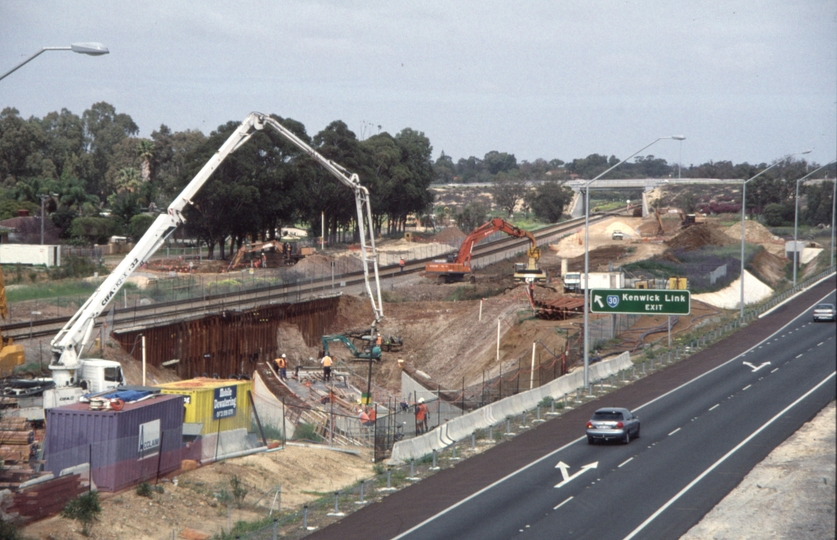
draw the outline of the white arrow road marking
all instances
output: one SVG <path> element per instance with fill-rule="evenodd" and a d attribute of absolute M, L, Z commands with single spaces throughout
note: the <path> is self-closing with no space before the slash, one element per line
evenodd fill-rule
<path fill-rule="evenodd" d="M 604 306 L 601 300 L 601 296 L 595 295 L 594 298 L 594 302 L 597 303 L 600 308 L 604 308 Z"/>
<path fill-rule="evenodd" d="M 591 469 L 597 468 L 599 462 L 595 462 L 585 465 L 583 465 L 579 471 L 573 475 L 569 476 L 567 472 L 569 466 L 563 462 L 559 462 L 555 468 L 561 469 L 563 480 L 562 482 L 554 486 L 555 488 L 559 488 L 571 481 L 588 470 Z"/>
<path fill-rule="evenodd" d="M 758 366 L 754 366 L 754 365 L 748 362 L 743 362 L 742 364 L 752 368 L 752 372 L 754 373 L 761 369 L 763 367 L 772 364 L 768 361 L 763 363 Z"/>

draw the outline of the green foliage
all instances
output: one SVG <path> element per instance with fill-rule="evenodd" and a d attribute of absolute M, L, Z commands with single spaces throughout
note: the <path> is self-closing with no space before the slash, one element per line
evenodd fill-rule
<path fill-rule="evenodd" d="M 237 508 L 241 508 L 248 491 L 244 486 L 236 474 L 230 480 L 232 491 L 232 496 Z"/>
<path fill-rule="evenodd" d="M 130 221 L 128 227 L 128 233 L 136 243 L 148 229 L 155 220 L 154 217 L 147 214 L 137 214 L 130 218 Z"/>
<path fill-rule="evenodd" d="M 487 289 L 478 289 L 476 286 L 464 285 L 455 288 L 445 299 L 445 301 L 458 301 L 477 300 L 503 294 L 506 290 L 503 287 Z"/>
<path fill-rule="evenodd" d="M 528 193 L 526 199 L 527 203 L 538 219 L 548 223 L 557 223 L 560 219 L 565 209 L 572 199 L 573 193 L 569 187 L 562 185 L 557 182 L 546 182 L 538 185 L 533 192 Z"/>
<path fill-rule="evenodd" d="M 25 538 L 21 532 L 18 529 L 15 523 L 8 521 L 0 520 L 0 540 L 25 540 Z"/>
<path fill-rule="evenodd" d="M 458 228 L 467 234 L 469 233 L 487 221 L 488 209 L 484 204 L 478 201 L 474 201 L 466 204 L 462 210 L 455 215 Z"/>
<path fill-rule="evenodd" d="M 62 258 L 62 265 L 55 267 L 49 268 L 49 275 L 51 279 L 78 278 L 91 276 L 100 269 L 99 265 L 95 264 L 91 259 L 70 254 Z"/>
<path fill-rule="evenodd" d="M 323 438 L 316 431 L 316 427 L 310 423 L 301 422 L 294 431 L 293 440 L 306 440 L 316 442 L 322 442 Z"/>
<path fill-rule="evenodd" d="M 508 217 L 512 216 L 515 208 L 519 202 L 523 200 L 527 192 L 527 188 L 524 181 L 519 175 L 505 172 L 501 172 L 494 177 L 494 184 L 490 189 L 494 203 L 497 207 L 503 210 Z"/>
<path fill-rule="evenodd" d="M 72 500 L 68 503 L 61 512 L 62 517 L 78 521 L 82 526 L 82 535 L 89 536 L 93 526 L 98 520 L 102 510 L 100 503 L 99 496 L 97 491 L 90 491 Z"/>
<path fill-rule="evenodd" d="M 142 482 L 136 486 L 135 491 L 137 495 L 142 497 L 151 498 L 153 493 L 152 486 L 147 482 Z"/>
<path fill-rule="evenodd" d="M 98 217 L 78 217 L 73 220 L 70 228 L 72 236 L 76 238 L 83 238 L 90 244 L 106 244 L 110 236 L 117 235 L 122 231 L 120 225 L 117 221 L 110 218 Z"/>

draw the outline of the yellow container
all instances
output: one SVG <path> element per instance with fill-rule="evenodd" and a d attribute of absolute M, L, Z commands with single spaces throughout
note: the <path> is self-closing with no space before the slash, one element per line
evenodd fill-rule
<path fill-rule="evenodd" d="M 250 401 L 247 394 L 252 390 L 252 382 L 232 379 L 195 378 L 188 380 L 166 383 L 159 385 L 162 394 L 176 394 L 184 396 L 184 423 L 202 424 L 201 435 L 209 434 L 242 428 L 250 429 Z"/>

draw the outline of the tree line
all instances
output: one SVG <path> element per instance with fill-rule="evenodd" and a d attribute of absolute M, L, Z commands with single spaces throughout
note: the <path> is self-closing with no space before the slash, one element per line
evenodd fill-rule
<path fill-rule="evenodd" d="M 141 236 L 153 220 L 153 212 L 163 210 L 241 123 L 232 120 L 206 135 L 196 130 L 175 132 L 163 124 L 147 138 L 138 138 L 139 128 L 130 116 L 101 101 L 78 115 L 65 109 L 25 120 L 14 107 L 0 111 L 0 219 L 14 217 L 20 209 L 39 216 L 41 207 L 64 241 L 75 243 L 99 242 L 113 235 Z M 339 119 L 311 137 L 302 123 L 290 118 L 273 117 L 328 159 L 359 175 L 362 184 L 369 189 L 376 235 L 402 233 L 409 215 L 432 216 L 433 208 L 432 184 L 480 182 L 490 184 L 493 209 L 474 202 L 459 209 L 454 217 L 465 231 L 483 222 L 491 209 L 511 215 L 520 206 L 544 222 L 557 222 L 573 195 L 563 182 L 572 179 L 591 179 L 619 161 L 616 157 L 596 154 L 566 162 L 558 159 L 518 162 L 513 154 L 492 150 L 482 157 L 454 160 L 444 152 L 433 162 L 431 141 L 421 132 L 407 127 L 394 135 L 382 132 L 361 140 Z M 316 236 L 356 229 L 355 201 L 350 191 L 304 153 L 271 130 L 262 130 L 223 162 L 186 210 L 186 234 L 222 251 L 228 238 L 238 247 L 247 240 L 271 240 L 282 227 L 303 224 Z M 685 178 L 749 178 L 768 165 L 715 162 L 678 168 L 650 154 L 638 157 L 611 173 L 613 178 L 665 178 L 679 174 Z M 816 164 L 794 161 L 776 167 L 748 186 L 748 207 L 773 219 L 787 219 L 788 204 L 793 205 L 794 180 Z M 801 186 L 815 204 L 806 219 L 813 225 L 830 215 L 831 194 L 823 186 Z M 325 231 L 321 231 L 321 216 L 325 217 Z"/>

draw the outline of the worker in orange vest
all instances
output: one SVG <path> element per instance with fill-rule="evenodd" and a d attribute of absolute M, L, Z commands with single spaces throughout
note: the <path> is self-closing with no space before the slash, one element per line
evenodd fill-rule
<path fill-rule="evenodd" d="M 286 367 L 287 369 L 287 362 L 286 355 L 283 353 L 280 357 L 276 359 L 276 366 L 279 372 L 279 378 L 284 381 L 287 380 Z"/>
<path fill-rule="evenodd" d="M 326 353 L 321 360 L 321 364 L 323 365 L 323 378 L 324 382 L 329 382 L 331 379 L 331 374 L 332 358 Z"/>

